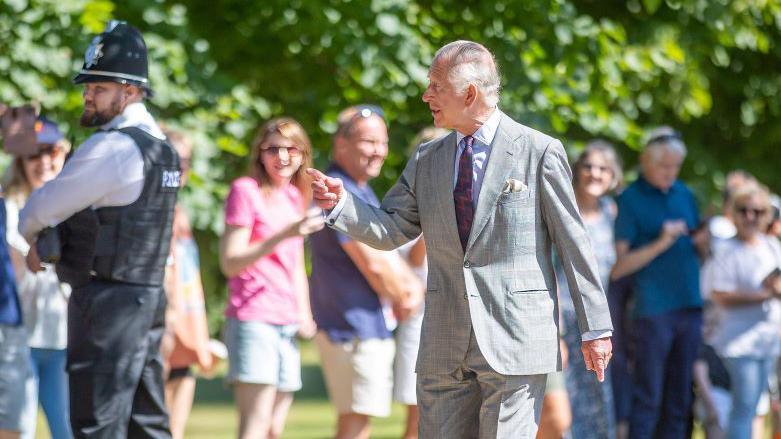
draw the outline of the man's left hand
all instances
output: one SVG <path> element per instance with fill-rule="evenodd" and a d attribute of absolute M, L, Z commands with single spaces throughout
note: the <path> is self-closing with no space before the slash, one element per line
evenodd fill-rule
<path fill-rule="evenodd" d="M 582 350 L 587 370 L 591 370 L 595 372 L 599 381 L 604 382 L 605 371 L 612 355 L 612 344 L 610 338 L 606 337 L 582 342 L 581 350 Z"/>
<path fill-rule="evenodd" d="M 36 244 L 37 243 L 33 242 L 30 247 L 29 251 L 26 258 L 26 263 L 29 270 L 34 273 L 43 270 L 40 259 L 37 252 Z"/>

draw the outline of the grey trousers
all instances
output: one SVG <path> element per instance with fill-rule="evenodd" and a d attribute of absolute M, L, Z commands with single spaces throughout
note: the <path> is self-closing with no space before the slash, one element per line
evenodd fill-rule
<path fill-rule="evenodd" d="M 469 345 L 463 364 L 455 371 L 449 374 L 417 374 L 417 395 L 420 414 L 419 437 L 423 439 L 444 439 L 535 438 L 540 418 L 547 375 L 503 375 L 496 372 L 490 367 L 480 351 L 472 330 Z"/>

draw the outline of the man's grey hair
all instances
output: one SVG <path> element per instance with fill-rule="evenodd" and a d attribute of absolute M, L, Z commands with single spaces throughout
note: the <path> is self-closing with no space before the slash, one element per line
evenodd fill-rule
<path fill-rule="evenodd" d="M 458 93 L 463 93 L 469 84 L 473 84 L 482 92 L 486 104 L 493 107 L 498 103 L 500 90 L 500 80 L 498 67 L 492 53 L 482 45 L 473 41 L 459 40 L 445 45 L 435 53 L 433 63 L 442 63 L 448 73 L 448 77 Z"/>
<path fill-rule="evenodd" d="M 668 126 L 661 126 L 651 131 L 648 136 L 644 149 L 644 153 L 649 155 L 653 162 L 658 161 L 661 156 L 663 151 L 671 152 L 685 158 L 687 154 L 687 148 L 680 135 L 676 130 Z"/>

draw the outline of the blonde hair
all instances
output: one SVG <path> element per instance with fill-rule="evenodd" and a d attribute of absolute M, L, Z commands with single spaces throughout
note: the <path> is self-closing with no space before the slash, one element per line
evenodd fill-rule
<path fill-rule="evenodd" d="M 312 149 L 310 140 L 302 126 L 294 119 L 287 117 L 280 117 L 268 121 L 259 128 L 251 145 L 249 175 L 257 180 L 260 184 L 261 188 L 266 194 L 270 192 L 272 185 L 268 174 L 261 160 L 261 147 L 271 135 L 277 134 L 293 142 L 297 148 L 301 149 L 302 155 L 301 165 L 294 174 L 291 182 L 303 195 L 305 205 L 309 204 L 311 197 L 310 178 L 306 175 L 305 170 L 312 166 Z"/>
<path fill-rule="evenodd" d="M 755 197 L 760 200 L 760 203 L 765 212 L 762 216 L 758 218 L 761 222 L 761 229 L 764 230 L 763 226 L 766 227 L 769 223 L 772 215 L 771 209 L 770 194 L 767 188 L 759 184 L 746 184 L 736 189 L 731 198 L 731 202 L 729 206 L 729 212 L 734 218 L 737 212 L 736 212 L 745 201 L 746 200 Z"/>
<path fill-rule="evenodd" d="M 12 163 L 6 170 L 2 178 L 3 193 L 6 198 L 11 198 L 19 204 L 23 204 L 29 196 L 33 189 L 27 178 L 24 169 L 23 156 L 14 156 Z M 53 145 L 61 149 L 61 153 L 66 155 L 70 152 L 71 146 L 70 142 L 66 139 L 62 138 Z"/>

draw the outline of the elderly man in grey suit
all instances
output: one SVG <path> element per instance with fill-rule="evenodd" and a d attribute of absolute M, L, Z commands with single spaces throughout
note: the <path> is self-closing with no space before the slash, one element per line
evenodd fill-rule
<path fill-rule="evenodd" d="M 558 339 L 558 307 L 552 252 L 554 246 L 565 271 L 578 316 L 587 366 L 602 378 L 611 354 L 611 321 L 595 260 L 575 201 L 567 158 L 560 141 L 515 122 L 497 108 L 500 83 L 494 56 L 481 44 L 458 40 L 441 48 L 435 55 L 423 101 L 429 105 L 436 126 L 455 130 L 451 134 L 420 146 L 378 208 L 369 207 L 345 190 L 341 181 L 310 168 L 315 201 L 328 212 L 326 224 L 376 248 L 391 250 L 423 234 L 429 257 L 429 273 L 422 333 L 417 366 L 421 438 L 534 438 L 539 420 L 547 373 L 562 368 Z"/>

